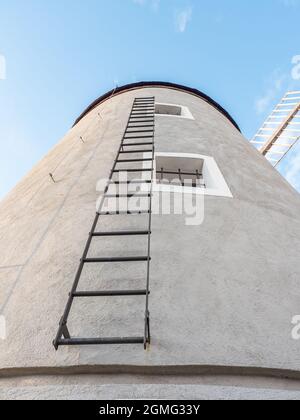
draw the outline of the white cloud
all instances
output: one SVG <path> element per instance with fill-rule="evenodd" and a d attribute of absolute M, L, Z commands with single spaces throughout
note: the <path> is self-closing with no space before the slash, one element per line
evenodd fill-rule
<path fill-rule="evenodd" d="M 255 104 L 255 109 L 258 114 L 262 114 L 272 110 L 272 109 L 279 101 L 285 92 L 290 91 L 299 90 L 300 70 L 299 66 L 300 62 L 300 55 L 295 55 L 292 59 L 292 63 L 295 66 L 284 71 L 277 69 L 273 71 L 266 84 L 266 89 L 264 94 L 256 99 Z"/>
<path fill-rule="evenodd" d="M 287 7 L 294 7 L 299 5 L 300 4 L 299 0 L 279 0 L 279 2 L 283 5 Z"/>
<path fill-rule="evenodd" d="M 293 79 L 296 80 L 300 80 L 300 55 L 295 55 L 292 59 L 292 64 L 295 66 L 292 68 L 292 72 L 291 74 Z"/>
<path fill-rule="evenodd" d="M 184 9 L 176 12 L 175 17 L 175 24 L 176 28 L 179 32 L 184 33 L 186 29 L 188 24 L 192 19 L 192 8 L 190 7 L 188 7 Z"/>
<path fill-rule="evenodd" d="M 268 83 L 269 86 L 264 94 L 259 98 L 255 102 L 255 109 L 258 114 L 262 114 L 266 112 L 270 107 L 278 98 L 278 96 L 282 91 L 284 87 L 284 83 L 286 82 L 289 76 L 285 73 L 281 73 L 277 70 L 275 70 L 272 75 Z"/>
<path fill-rule="evenodd" d="M 160 0 L 152 0 L 152 7 L 156 12 L 159 8 L 160 4 Z"/>
<path fill-rule="evenodd" d="M 160 4 L 160 0 L 133 0 L 133 2 L 141 6 L 147 5 L 149 4 L 154 11 L 157 11 L 159 8 Z"/>
<path fill-rule="evenodd" d="M 223 22 L 224 20 L 224 16 L 221 14 L 217 14 L 219 15 L 216 15 L 214 19 L 215 23 L 216 23 L 218 24 Z"/>

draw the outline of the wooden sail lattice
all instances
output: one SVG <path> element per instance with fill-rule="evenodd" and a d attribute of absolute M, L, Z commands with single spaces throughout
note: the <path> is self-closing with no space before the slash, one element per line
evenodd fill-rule
<path fill-rule="evenodd" d="M 267 119 L 250 143 L 260 151 L 274 167 L 277 167 L 279 164 L 300 139 L 300 91 L 291 91 L 286 93 L 286 94 Z"/>

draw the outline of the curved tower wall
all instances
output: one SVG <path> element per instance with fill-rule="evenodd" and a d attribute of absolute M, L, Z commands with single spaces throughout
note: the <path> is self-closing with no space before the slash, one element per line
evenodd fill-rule
<path fill-rule="evenodd" d="M 300 238 L 299 195 L 246 140 L 227 117 L 204 99 L 182 90 L 153 86 L 125 91 L 97 105 L 74 126 L 63 139 L 16 187 L 0 205 L 1 246 L 0 293 L 1 314 L 6 320 L 7 338 L 0 341 L 0 375 L 32 375 L 30 385 L 49 385 L 48 379 L 36 379 L 36 375 L 51 374 L 53 383 L 66 396 L 80 395 L 82 388 L 63 387 L 71 384 L 65 374 L 91 373 L 99 375 L 90 380 L 77 378 L 76 383 L 90 387 L 90 394 L 104 395 L 120 373 L 131 375 L 127 383 L 152 383 L 147 375 L 169 374 L 188 398 L 191 390 L 182 383 L 198 385 L 198 396 L 222 394 L 222 385 L 238 385 L 242 389 L 260 387 L 276 389 L 272 395 L 290 388 L 290 383 L 261 377 L 296 377 L 300 376 L 299 342 L 291 339 L 292 318 L 300 312 L 300 259 Z M 99 197 L 96 187 L 98 181 L 109 176 L 128 118 L 135 97 L 155 96 L 157 103 L 177 104 L 188 108 L 194 119 L 156 115 L 156 153 L 197 154 L 214 158 L 231 192 L 232 197 L 206 195 L 204 201 L 204 222 L 198 226 L 186 226 L 186 215 L 153 215 L 151 246 L 151 295 L 150 300 L 152 343 L 147 353 L 139 346 L 101 346 L 62 348 L 55 352 L 52 344 L 94 216 L 96 203 Z M 137 336 L 143 330 L 144 298 L 110 298 L 80 299 L 75 302 L 69 321 L 70 332 L 75 336 Z M 142 289 L 145 283 L 144 266 L 90 266 L 82 276 L 81 290 Z M 124 238 L 117 241 L 112 239 L 96 240 L 91 249 L 91 256 L 113 256 L 144 255 L 147 242 L 142 238 Z M 146 216 L 100 219 L 101 230 L 113 230 L 119 227 L 138 228 L 145 227 Z M 32 396 L 37 392 L 22 378 L 1 381 L 9 395 L 19 392 L 15 386 Z M 113 387 L 111 398 L 129 394 L 131 387 Z M 164 388 L 163 395 L 176 397 L 176 387 Z M 149 387 L 149 394 L 155 397 L 158 387 Z M 208 388 L 204 384 L 204 374 L 211 378 Z M 167 379 L 160 377 L 154 381 L 163 384 Z M 53 174 L 55 184 L 49 177 L 49 172 Z M 194 379 L 184 377 L 191 374 L 196 375 Z M 47 396 L 51 388 L 44 388 Z M 102 377 L 105 372 L 113 376 Z"/>

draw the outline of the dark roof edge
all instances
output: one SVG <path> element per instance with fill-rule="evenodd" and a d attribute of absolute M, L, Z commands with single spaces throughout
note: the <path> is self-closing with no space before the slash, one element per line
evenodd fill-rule
<path fill-rule="evenodd" d="M 137 82 L 139 83 L 128 84 L 114 89 L 101 96 L 97 99 L 78 117 L 73 126 L 73 127 L 77 124 L 90 112 L 96 107 L 100 104 L 109 99 L 113 96 L 115 96 L 127 91 L 150 87 L 156 87 L 169 88 L 184 91 L 199 97 L 207 102 L 214 107 L 220 112 L 240 131 L 241 131 L 238 125 L 228 112 L 221 106 L 215 101 L 207 95 L 200 91 L 196 89 L 173 83 L 167 82 Z"/>

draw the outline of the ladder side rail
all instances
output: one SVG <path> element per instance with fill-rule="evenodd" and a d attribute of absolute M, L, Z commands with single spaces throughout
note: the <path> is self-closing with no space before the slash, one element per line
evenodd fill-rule
<path fill-rule="evenodd" d="M 132 114 L 132 109 L 127 123 L 118 152 L 109 176 L 109 179 L 99 206 L 90 232 L 84 250 L 73 284 L 63 315 L 60 322 L 58 331 L 56 336 L 53 342 L 55 349 L 57 350 L 59 345 L 59 341 L 62 337 L 69 338 L 70 335 L 67 328 L 67 323 L 74 299 L 74 293 L 76 293 L 79 282 L 91 244 L 99 219 L 101 210 L 106 199 L 105 194 L 107 193 L 114 175 L 117 164 L 118 158 L 122 149 L 124 140 L 125 138 Z M 133 108 L 135 100 L 132 107 Z"/>
<path fill-rule="evenodd" d="M 151 248 L 152 214 L 152 203 L 153 191 L 154 171 L 155 149 L 155 140 L 154 142 L 155 134 L 155 127 L 154 125 L 153 134 L 152 162 L 151 182 L 150 191 L 149 217 L 148 234 L 148 253 L 147 270 L 146 293 L 146 298 L 145 321 L 144 344 L 145 351 L 147 349 L 147 345 L 151 344 L 150 320 L 149 304 L 150 286 L 150 268 L 151 258 L 150 256 L 151 252 Z M 155 111 L 154 113 L 153 112 L 155 118 Z"/>

